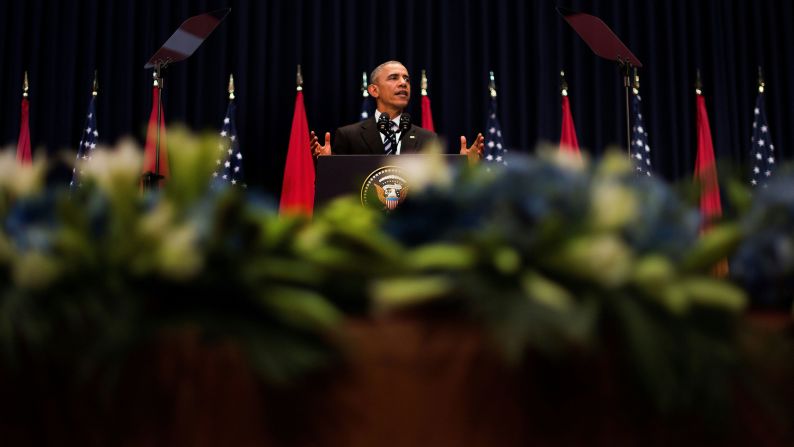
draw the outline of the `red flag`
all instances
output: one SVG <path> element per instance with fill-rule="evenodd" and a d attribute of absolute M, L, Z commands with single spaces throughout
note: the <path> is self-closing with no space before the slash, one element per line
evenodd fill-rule
<path fill-rule="evenodd" d="M 153 88 L 152 107 L 148 126 L 143 167 L 143 173 L 151 172 L 155 173 L 157 143 L 158 96 L 159 88 L 156 84 Z M 165 119 L 161 104 L 160 107 L 160 116 L 159 173 L 165 181 L 169 175 L 168 153 L 166 144 Z"/>
<path fill-rule="evenodd" d="M 567 94 L 563 93 L 562 100 L 562 122 L 560 142 L 560 149 L 561 151 L 573 153 L 580 157 L 578 141 L 576 134 L 575 127 L 570 108 L 570 103 Z"/>
<path fill-rule="evenodd" d="M 315 189 L 315 173 L 313 160 L 310 151 L 309 131 L 302 91 L 297 91 L 294 113 L 283 180 L 280 204 L 280 214 L 287 214 L 296 213 L 311 216 L 313 212 Z"/>
<path fill-rule="evenodd" d="M 435 132 L 430 101 L 429 96 L 423 95 L 421 98 L 421 114 L 422 122 L 421 127 L 430 131 Z"/>
<path fill-rule="evenodd" d="M 695 180 L 700 184 L 700 210 L 702 221 L 701 229 L 706 230 L 710 227 L 713 220 L 722 216 L 721 202 L 720 198 L 718 178 L 711 133 L 704 97 L 698 93 L 697 98 L 697 125 L 698 147 L 695 170 Z"/>
<path fill-rule="evenodd" d="M 700 186 L 700 197 L 701 233 L 708 231 L 711 227 L 714 220 L 722 217 L 722 212 L 717 171 L 708 116 L 704 98 L 701 94 L 697 94 L 697 124 L 698 146 L 695 169 L 695 180 Z M 722 259 L 712 269 L 712 275 L 719 277 L 726 277 L 730 271 L 727 259 Z"/>
<path fill-rule="evenodd" d="M 29 102 L 27 98 L 23 97 L 21 105 L 21 119 L 16 160 L 22 165 L 28 165 L 32 164 L 31 146 L 29 126 Z"/>

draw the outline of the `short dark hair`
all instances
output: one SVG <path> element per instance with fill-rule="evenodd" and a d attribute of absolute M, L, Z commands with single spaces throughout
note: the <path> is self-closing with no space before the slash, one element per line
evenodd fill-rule
<path fill-rule="evenodd" d="M 386 65 L 393 64 L 398 64 L 404 67 L 406 66 L 400 62 L 396 60 L 389 60 L 379 65 L 373 69 L 371 73 L 369 78 L 369 82 L 370 84 L 374 84 L 377 76 L 380 72 Z"/>

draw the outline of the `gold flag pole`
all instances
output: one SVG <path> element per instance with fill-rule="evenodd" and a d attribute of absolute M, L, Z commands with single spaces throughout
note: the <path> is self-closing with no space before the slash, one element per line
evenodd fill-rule
<path fill-rule="evenodd" d="M 425 69 L 422 69 L 421 74 L 421 84 L 420 82 L 421 94 L 423 96 L 427 96 L 428 94 L 428 81 Z"/>
<path fill-rule="evenodd" d="M 303 86 L 304 82 L 301 69 L 301 65 L 299 63 L 297 66 L 296 83 L 297 85 L 296 90 L 299 92 L 303 90 Z"/>
<path fill-rule="evenodd" d="M 765 82 L 763 76 L 762 68 L 760 65 L 758 68 L 758 89 L 759 93 L 764 93 L 765 87 Z"/>
<path fill-rule="evenodd" d="M 228 87 L 229 99 L 234 101 L 235 97 L 235 93 L 234 95 L 235 90 L 233 74 L 230 74 L 229 79 Z"/>
<path fill-rule="evenodd" d="M 23 98 L 28 98 L 29 87 L 28 74 L 27 70 L 24 71 L 23 84 Z"/>
<path fill-rule="evenodd" d="M 99 71 L 95 70 L 94 75 L 94 77 L 92 85 L 92 96 L 95 97 L 98 95 L 98 72 Z"/>

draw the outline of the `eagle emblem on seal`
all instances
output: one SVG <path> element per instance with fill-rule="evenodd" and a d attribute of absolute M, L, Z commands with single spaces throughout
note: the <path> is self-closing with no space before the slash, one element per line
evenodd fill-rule
<path fill-rule="evenodd" d="M 393 211 L 406 200 L 409 190 L 409 186 L 401 169 L 393 166 L 386 166 L 378 169 L 371 173 L 365 180 L 362 186 L 361 199 L 362 205 L 374 207 L 387 211 Z"/>

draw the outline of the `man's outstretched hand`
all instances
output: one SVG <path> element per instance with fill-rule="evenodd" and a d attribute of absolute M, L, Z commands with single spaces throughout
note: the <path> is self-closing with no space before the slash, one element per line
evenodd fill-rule
<path fill-rule="evenodd" d="M 471 146 L 467 148 L 466 143 L 466 137 L 461 135 L 460 140 L 461 145 L 460 149 L 460 155 L 467 155 L 471 161 L 478 161 L 482 156 L 484 148 L 484 136 L 479 132 Z"/>
<path fill-rule="evenodd" d="M 327 155 L 331 155 L 331 145 L 330 143 L 331 139 L 330 132 L 326 132 L 325 137 L 325 145 L 320 145 L 318 138 L 313 130 L 310 134 L 310 148 L 313 156 Z"/>

